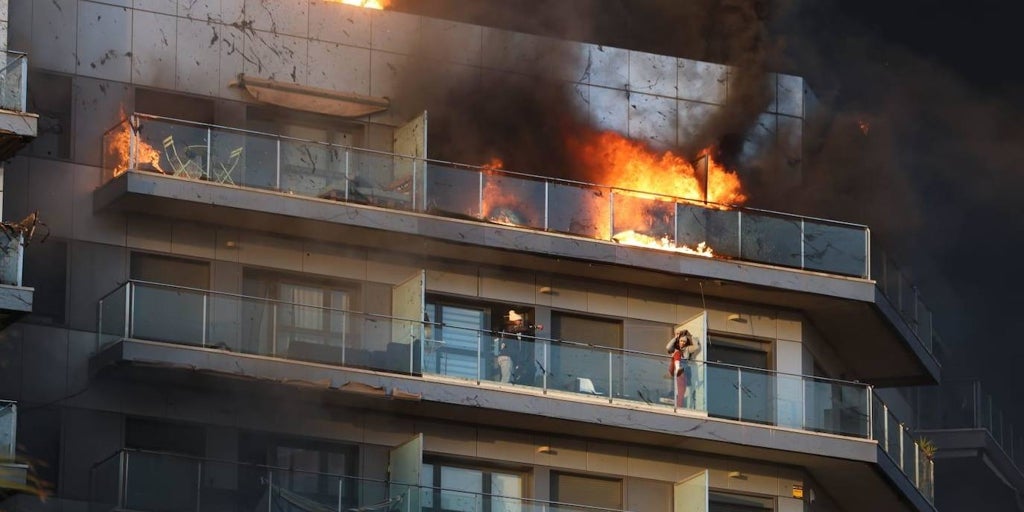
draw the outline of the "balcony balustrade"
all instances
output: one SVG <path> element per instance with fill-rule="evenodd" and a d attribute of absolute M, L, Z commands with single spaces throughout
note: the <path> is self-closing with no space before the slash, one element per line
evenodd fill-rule
<path fill-rule="evenodd" d="M 491 331 L 281 301 L 131 280 L 99 300 L 98 352 L 122 339 L 138 339 L 295 360 L 448 379 L 467 386 L 504 385 L 553 396 L 650 409 L 670 414 L 678 412 L 878 441 L 881 448 L 931 501 L 932 466 L 905 426 L 894 417 L 867 384 L 784 373 L 711 362 L 690 361 L 687 390 L 683 394 L 668 373 L 668 356 L 602 347 L 583 342 L 523 336 L 515 340 L 522 345 L 517 353 L 531 355 L 520 362 L 514 382 L 498 383 L 501 374 L 495 362 L 499 338 Z"/>
<path fill-rule="evenodd" d="M 651 223 L 642 234 L 647 246 L 684 252 L 704 244 L 716 257 L 870 279 L 875 265 L 879 288 L 929 353 L 939 338 L 932 328 L 931 315 L 914 288 L 882 252 L 872 251 L 870 232 L 867 226 L 757 209 L 714 204 L 698 199 L 680 198 L 484 167 L 432 160 L 245 130 L 139 114 L 134 114 L 104 134 L 104 183 L 128 170 L 144 171 L 231 186 L 269 190 L 304 197 L 368 205 L 453 218 L 482 221 L 606 241 L 626 242 L 621 234 L 635 232 L 636 226 L 624 222 L 623 210 L 651 211 Z"/>
<path fill-rule="evenodd" d="M 349 476 L 137 450 L 122 450 L 93 466 L 90 471 L 91 503 L 90 512 L 125 510 L 141 512 L 198 512 L 232 510 L 238 512 L 342 512 L 355 510 L 413 512 L 415 503 L 419 504 L 419 511 L 496 512 L 616 512 L 612 510 L 585 506 L 422 485 L 409 485 Z"/>

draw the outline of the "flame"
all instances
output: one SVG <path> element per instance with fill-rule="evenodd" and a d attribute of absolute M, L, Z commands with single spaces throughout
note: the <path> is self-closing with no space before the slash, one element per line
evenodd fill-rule
<path fill-rule="evenodd" d="M 333 0 L 331 1 L 339 2 L 343 4 L 367 8 L 371 9 L 382 10 L 390 6 L 390 0 Z"/>
<path fill-rule="evenodd" d="M 630 230 L 627 230 L 616 234 L 612 237 L 614 241 L 626 245 L 630 245 L 655 248 L 663 250 L 707 257 L 714 257 L 713 251 L 705 242 L 701 242 L 694 248 L 685 245 L 678 245 L 667 236 L 657 238 Z"/>
<path fill-rule="evenodd" d="M 690 161 L 669 151 L 660 154 L 637 141 L 628 139 L 615 132 L 606 131 L 591 135 L 585 140 L 578 135 L 571 136 L 568 141 L 569 148 L 588 171 L 588 180 L 612 187 L 655 195 L 666 201 L 673 201 L 680 197 L 688 202 L 702 204 L 708 202 L 707 206 L 722 209 L 741 204 L 747 199 L 737 174 L 729 171 L 713 160 L 709 150 L 704 150 L 698 157 L 707 159 L 707 196 L 705 192 L 703 170 L 699 171 Z"/>
<path fill-rule="evenodd" d="M 502 188 L 502 174 L 498 171 L 504 168 L 504 162 L 498 158 L 492 158 L 490 162 L 481 166 L 483 171 L 485 184 L 482 193 L 482 209 L 481 216 L 485 219 L 496 223 L 508 225 L 524 225 L 529 223 L 522 217 L 532 217 L 533 209 L 521 198 L 517 197 L 515 191 Z"/>
<path fill-rule="evenodd" d="M 132 131 L 131 120 L 127 119 L 116 128 L 107 134 L 107 145 L 105 149 L 108 161 L 113 162 L 113 176 L 116 177 L 126 172 L 131 164 L 130 159 L 131 135 Z M 140 137 L 136 136 L 136 152 L 134 169 L 150 169 L 167 174 L 160 165 L 161 153 Z M 120 113 L 122 118 L 127 118 L 122 105 Z"/>
<path fill-rule="evenodd" d="M 871 126 L 869 121 L 863 120 L 858 120 L 857 123 L 859 128 L 863 135 L 868 136 Z"/>

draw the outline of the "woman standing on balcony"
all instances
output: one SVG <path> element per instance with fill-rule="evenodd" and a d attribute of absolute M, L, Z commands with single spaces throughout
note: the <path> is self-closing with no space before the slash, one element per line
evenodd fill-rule
<path fill-rule="evenodd" d="M 677 408 L 685 408 L 687 389 L 687 375 L 690 371 L 688 362 L 693 359 L 700 350 L 700 344 L 695 342 L 690 332 L 685 329 L 677 328 L 666 347 L 667 352 L 671 355 L 670 368 L 669 372 L 670 376 L 675 378 L 676 388 L 675 404 Z"/>

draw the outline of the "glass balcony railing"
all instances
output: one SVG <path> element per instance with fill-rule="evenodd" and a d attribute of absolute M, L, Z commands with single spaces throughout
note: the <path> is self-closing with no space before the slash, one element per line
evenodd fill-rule
<path fill-rule="evenodd" d="M 26 100 L 28 60 L 26 54 L 12 51 L 6 51 L 6 60 L 5 65 L 0 71 L 0 109 L 18 112 L 24 112 L 28 109 Z"/>
<path fill-rule="evenodd" d="M 901 422 L 895 416 L 877 395 L 873 395 L 872 438 L 878 441 L 879 446 L 886 454 L 916 486 L 929 502 L 934 504 L 934 462 L 931 455 L 922 447 L 919 441 L 914 439 L 911 429 Z"/>
<path fill-rule="evenodd" d="M 715 417 L 879 441 L 880 445 L 923 491 L 931 487 L 930 461 L 921 462 L 918 445 L 911 440 L 904 425 L 891 415 L 868 385 L 717 363 L 690 362 L 684 387 L 668 374 L 668 356 L 567 341 L 522 336 L 512 340 L 496 338 L 495 332 L 231 294 L 132 281 L 99 299 L 98 350 L 124 338 L 139 339 L 219 349 L 232 352 L 461 380 L 468 386 L 495 384 L 502 378 L 496 359 L 499 342 L 517 343 L 515 354 L 528 354 L 516 361 L 515 380 L 505 385 L 553 396 L 635 406 L 668 413 L 684 411 Z M 922 475 L 919 466 L 929 470 Z"/>
<path fill-rule="evenodd" d="M 915 289 L 882 252 L 872 251 L 870 232 L 866 226 L 762 210 L 711 204 L 706 202 L 469 165 L 444 162 L 213 125 L 135 114 L 108 131 L 103 138 L 104 182 L 130 169 L 234 186 L 277 191 L 293 195 L 502 224 L 569 235 L 691 253 L 703 244 L 717 257 L 877 280 L 877 285 L 930 353 L 939 339 L 932 326 L 932 315 Z M 624 221 L 625 210 L 644 211 L 649 222 L 642 230 L 640 242 L 629 242 L 623 235 L 636 232 L 637 227 Z"/>
<path fill-rule="evenodd" d="M 16 454 L 17 407 L 15 402 L 0 400 L 0 463 L 14 461 Z"/>
<path fill-rule="evenodd" d="M 307 197 L 364 204 L 450 217 L 483 221 L 620 243 L 635 243 L 687 253 L 702 244 L 720 257 L 870 279 L 869 257 L 870 235 L 865 226 L 746 208 L 735 208 L 706 202 L 460 164 L 449 163 L 237 129 L 135 114 L 104 134 L 104 182 L 130 169 L 236 186 L 277 191 Z M 648 212 L 649 224 L 639 227 L 623 214 L 627 210 Z M 629 241 L 624 234 L 640 235 Z"/>
<path fill-rule="evenodd" d="M 614 512 L 607 509 L 537 500 L 514 496 L 435 487 L 427 485 L 409 485 L 349 476 L 135 450 L 123 450 L 92 466 L 90 473 L 90 512 L 108 512 L 116 510 L 130 510 L 140 512 L 215 512 L 226 510 L 241 512 L 346 512 L 354 510 L 408 512 L 427 512 Z"/>
<path fill-rule="evenodd" d="M 0 234 L 0 284 L 11 286 L 22 286 L 22 281 L 24 254 L 23 238 L 19 236 L 17 237 L 12 237 Z"/>
<path fill-rule="evenodd" d="M 1024 473 L 1024 440 L 1004 413 L 1004 409 L 997 404 L 992 395 L 988 393 L 979 381 L 950 381 L 941 383 L 938 387 L 918 388 L 918 403 L 916 408 L 919 412 L 921 428 L 932 430 L 955 429 L 984 429 L 1023 475 Z"/>

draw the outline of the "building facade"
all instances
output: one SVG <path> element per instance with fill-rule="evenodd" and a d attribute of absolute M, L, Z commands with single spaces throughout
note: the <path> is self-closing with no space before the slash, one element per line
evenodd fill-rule
<path fill-rule="evenodd" d="M 5 509 L 130 510 L 520 510 L 934 510 L 933 463 L 903 420 L 913 417 L 909 403 L 884 387 L 939 381 L 930 316 L 871 242 L 866 226 L 747 209 L 611 186 L 434 160 L 429 144 L 437 94 L 470 84 L 500 95 L 503 83 L 551 82 L 568 91 L 572 108 L 587 124 L 660 149 L 678 146 L 729 103 L 732 70 L 726 66 L 317 0 L 10 1 L 8 37 L 13 48 L 28 51 L 28 101 L 17 116 L 40 119 L 34 141 L 4 166 L 3 219 L 22 219 L 35 210 L 48 223 L 49 239 L 26 246 L 23 259 L 31 304 L 3 332 L 0 398 L 10 401 L 7 432 L 24 460 L 22 482 L 52 487 L 54 498 L 43 503 L 29 493 L 9 494 Z M 801 139 L 814 98 L 799 77 L 773 74 L 766 79 L 773 100 L 743 141 L 742 159 L 779 158 L 798 181 Z M 679 377 L 671 374 L 666 341 L 686 329 L 700 349 Z M 707 187 L 713 172 L 706 158 L 693 164 Z M 692 254 L 702 241 L 716 254 Z M 627 220 L 639 210 L 645 230 Z M 640 243 L 620 236 L 641 231 Z"/>

